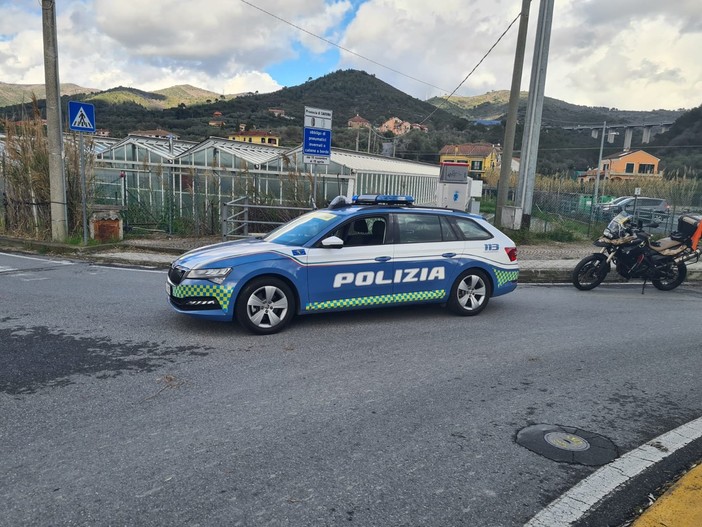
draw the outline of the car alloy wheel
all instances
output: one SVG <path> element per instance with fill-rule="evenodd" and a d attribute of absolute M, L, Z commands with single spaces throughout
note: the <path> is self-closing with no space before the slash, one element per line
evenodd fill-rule
<path fill-rule="evenodd" d="M 237 301 L 236 314 L 239 321 L 243 326 L 254 333 L 263 334 L 271 334 L 279 331 L 285 327 L 293 316 L 295 304 L 294 296 L 289 286 L 281 280 L 273 277 L 255 279 L 244 287 Z"/>
<path fill-rule="evenodd" d="M 491 293 L 490 281 L 482 270 L 468 270 L 457 279 L 452 288 L 449 303 L 449 308 L 457 314 L 465 316 L 471 316 L 476 315 L 482 311 L 488 303 Z"/>

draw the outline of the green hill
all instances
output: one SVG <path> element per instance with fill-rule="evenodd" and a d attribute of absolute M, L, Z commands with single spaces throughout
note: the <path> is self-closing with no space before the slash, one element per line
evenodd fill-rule
<path fill-rule="evenodd" d="M 701 106 L 687 112 L 675 121 L 668 131 L 655 137 L 648 149 L 655 155 L 661 158 L 662 164 L 668 173 L 675 173 L 681 176 L 702 177 L 702 106 Z"/>
<path fill-rule="evenodd" d="M 20 104 L 30 102 L 33 94 L 39 99 L 45 99 L 46 93 L 44 84 L 12 84 L 0 82 L 0 107 Z M 68 96 L 79 94 L 86 94 L 99 91 L 95 89 L 82 87 L 75 84 L 66 83 L 60 85 L 61 94 Z"/>
<path fill-rule="evenodd" d="M 340 70 L 299 85 L 264 94 L 252 93 L 224 96 L 189 85 L 182 85 L 151 92 L 122 87 L 90 94 L 69 96 L 73 100 L 87 100 L 95 105 L 97 127 L 108 129 L 114 137 L 123 137 L 132 131 L 159 128 L 169 130 L 184 139 L 198 141 L 211 136 L 228 136 L 242 125 L 248 128 L 272 130 L 278 133 L 284 146 L 296 146 L 301 143 L 304 108 L 310 106 L 332 110 L 334 129 L 332 145 L 338 147 L 378 153 L 388 137 L 347 128 L 347 120 L 358 114 L 377 126 L 392 117 L 429 126 L 429 132 L 414 131 L 395 139 L 394 149 L 398 157 L 438 163 L 438 152 L 446 144 L 486 141 L 495 144 L 503 142 L 503 126 L 483 126 L 472 123 L 478 119 L 501 120 L 507 110 L 509 92 L 495 91 L 477 97 L 453 97 L 448 101 L 439 98 L 423 101 L 410 96 L 365 72 L 354 70 Z M 669 132 L 659 135 L 651 145 L 641 145 L 640 131 L 635 134 L 632 148 L 643 148 L 661 158 L 663 166 L 679 168 L 690 173 L 702 164 L 702 114 L 702 110 L 657 110 L 648 112 L 626 111 L 613 108 L 579 106 L 547 97 L 544 102 L 543 121 L 537 170 L 545 174 L 573 172 L 597 165 L 600 140 L 592 137 L 588 129 L 568 130 L 563 126 L 599 124 L 605 120 L 610 124 L 674 123 Z M 18 120 L 30 110 L 27 96 L 25 103 L 0 108 L 0 116 Z M 623 149 L 623 133 L 604 146 L 605 156 Z M 521 145 L 523 119 L 519 121 L 515 142 L 517 153 Z M 519 103 L 522 117 L 526 106 L 526 92 Z M 270 108 L 280 108 L 286 113 L 276 118 Z M 224 126 L 216 127 L 208 125 L 215 116 Z M 44 112 L 45 100 L 39 100 L 40 109 Z M 63 96 L 64 112 L 69 97 Z M 0 84 L 0 96 L 5 85 Z"/>
<path fill-rule="evenodd" d="M 119 87 L 93 94 L 86 98 L 87 102 L 102 101 L 114 105 L 126 103 L 132 103 L 153 110 L 161 110 L 176 107 L 182 104 L 187 106 L 207 103 L 229 97 L 235 97 L 231 95 L 219 95 L 210 91 L 188 85 L 179 85 L 152 92 L 144 91 L 129 87 Z"/>
<path fill-rule="evenodd" d="M 621 110 L 616 108 L 592 107 L 577 105 L 545 96 L 543 108 L 542 120 L 543 126 L 565 126 L 581 124 L 586 125 L 606 121 L 611 124 L 635 124 L 672 122 L 684 113 L 684 110 L 662 110 L 643 111 Z M 506 90 L 488 92 L 480 96 L 465 97 L 453 96 L 447 101 L 445 97 L 435 97 L 427 101 L 435 106 L 440 107 L 457 116 L 472 120 L 484 119 L 497 120 L 504 119 L 507 114 L 510 92 Z M 520 92 L 519 116 L 523 117 L 527 105 L 528 92 Z"/>

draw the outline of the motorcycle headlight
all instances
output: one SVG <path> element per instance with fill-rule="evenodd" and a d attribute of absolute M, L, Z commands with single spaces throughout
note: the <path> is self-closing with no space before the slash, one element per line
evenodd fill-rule
<path fill-rule="evenodd" d="M 213 269 L 193 269 L 187 273 L 187 278 L 192 279 L 199 279 L 208 280 L 221 285 L 232 269 L 230 268 L 215 268 Z"/>

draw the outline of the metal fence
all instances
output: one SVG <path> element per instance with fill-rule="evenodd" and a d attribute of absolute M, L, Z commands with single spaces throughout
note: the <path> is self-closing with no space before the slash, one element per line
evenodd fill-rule
<path fill-rule="evenodd" d="M 533 232 L 547 232 L 558 229 L 578 230 L 589 235 L 596 235 L 612 218 L 612 214 L 604 213 L 601 206 L 617 196 L 601 196 L 594 208 L 592 193 L 572 192 L 562 192 L 557 189 L 534 190 L 529 229 Z M 686 196 L 684 200 L 678 200 L 670 197 L 666 198 L 669 208 L 667 212 L 654 211 L 644 208 L 634 208 L 631 212 L 636 220 L 640 220 L 645 224 L 657 223 L 658 227 L 653 227 L 652 231 L 658 234 L 676 229 L 679 216 L 685 212 L 702 210 L 702 193 L 695 192 Z M 483 187 L 483 202 L 495 202 L 497 191 L 496 187 Z M 514 196 L 510 191 L 508 200 L 512 200 Z"/>
<path fill-rule="evenodd" d="M 304 209 L 317 202 L 321 206 L 340 194 L 347 194 L 349 181 L 345 178 L 317 176 L 313 179 L 304 174 L 252 174 L 247 172 L 231 173 L 209 170 L 187 169 L 165 169 L 120 171 L 104 169 L 96 171 L 94 183 L 96 200 L 99 204 L 117 205 L 122 207 L 122 214 L 126 230 L 159 230 L 174 234 L 215 235 L 222 233 L 226 236 L 231 235 L 231 224 L 223 231 L 222 226 L 229 223 L 225 221 L 231 214 L 224 216 L 223 206 L 235 202 L 235 207 L 245 195 L 250 207 L 257 206 L 257 218 L 269 225 L 275 225 L 275 217 L 286 217 L 279 212 L 296 207 Z M 260 211 L 270 206 L 269 218 Z"/>
<path fill-rule="evenodd" d="M 221 233 L 223 241 L 232 238 L 247 237 L 253 234 L 261 234 L 266 233 L 300 215 L 315 209 L 303 207 L 280 205 L 264 205 L 252 203 L 248 196 L 243 196 L 223 204 L 221 213 L 222 221 Z"/>

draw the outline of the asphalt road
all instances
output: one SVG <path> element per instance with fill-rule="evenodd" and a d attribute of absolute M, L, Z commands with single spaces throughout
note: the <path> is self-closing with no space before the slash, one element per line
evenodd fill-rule
<path fill-rule="evenodd" d="M 437 305 L 299 317 L 283 334 L 253 337 L 234 325 L 196 321 L 172 312 L 165 302 L 164 272 L 94 266 L 85 262 L 0 255 L 0 525 L 172 525 L 313 526 L 336 525 L 389 526 L 519 526 L 597 467 L 555 462 L 516 444 L 517 432 L 538 423 L 571 426 L 606 436 L 623 453 L 702 414 L 699 338 L 701 288 L 685 285 L 670 293 L 648 287 L 642 296 L 640 283 L 603 286 L 589 293 L 566 286 L 522 286 L 514 293 L 494 300 L 478 318 L 458 318 Z"/>

